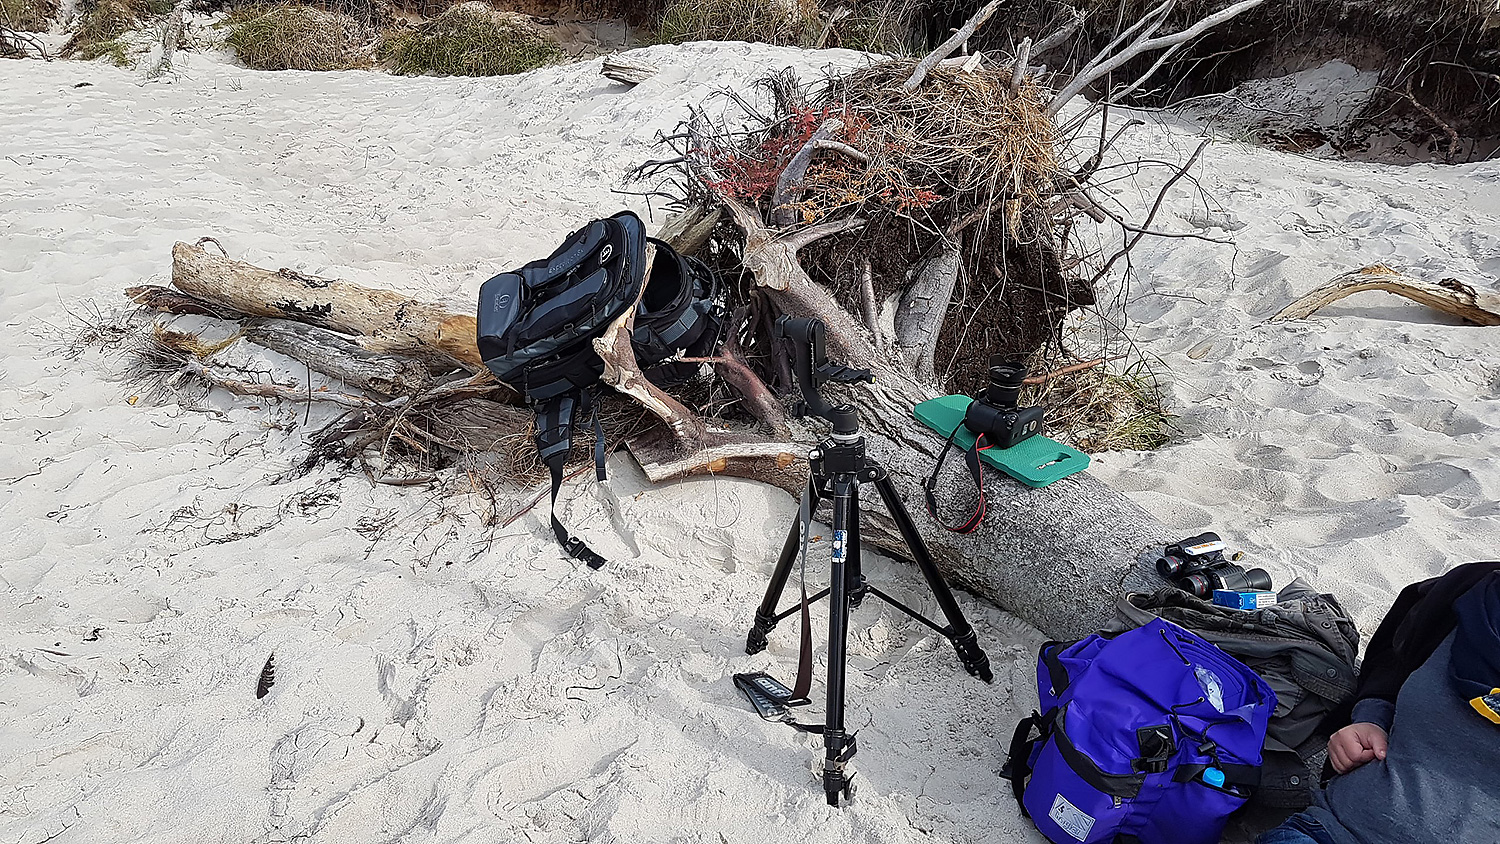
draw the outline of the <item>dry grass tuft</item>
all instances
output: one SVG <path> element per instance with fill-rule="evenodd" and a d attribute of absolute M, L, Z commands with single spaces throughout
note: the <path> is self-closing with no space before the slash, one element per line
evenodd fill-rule
<path fill-rule="evenodd" d="M 1143 360 L 1119 372 L 1096 368 L 1060 376 L 1023 392 L 1022 405 L 1044 405 L 1047 409 L 1047 434 L 1088 453 L 1116 450 L 1152 450 L 1168 444 L 1175 434 L 1174 416 L 1165 409 L 1155 375 Z M 1033 371 L 1045 370 L 1045 364 L 1038 364 Z"/>
<path fill-rule="evenodd" d="M 385 33 L 378 56 L 394 72 L 406 75 L 491 76 L 521 73 L 561 60 L 564 55 L 559 47 L 530 28 L 517 16 L 496 12 L 481 2 L 466 2 L 454 6 L 437 18 L 415 27 Z"/>
<path fill-rule="evenodd" d="M 871 218 L 886 214 L 927 218 L 945 226 L 979 209 L 989 209 L 999 196 L 1013 203 L 1010 216 L 1014 219 L 1035 207 L 1043 195 L 1056 192 L 1052 181 L 1058 171 L 1055 125 L 1045 112 L 1046 92 L 1030 83 L 1011 94 L 1008 71 L 983 68 L 967 74 L 938 67 L 915 92 L 899 89 L 916 65 L 912 60 L 883 62 L 831 80 L 820 94 L 811 97 L 787 74 L 774 75 L 763 82 L 776 101 L 775 117 L 754 115 L 762 124 L 743 133 L 724 126 L 698 125 L 694 130 L 695 149 L 688 151 L 704 185 L 716 193 L 756 203 L 768 216 L 777 176 L 820 126 L 834 119 L 841 125 L 832 139 L 856 149 L 865 160 L 838 154 L 819 156 L 806 173 L 806 197 L 794 206 L 804 224 L 855 215 Z"/>
<path fill-rule="evenodd" d="M 52 19 L 56 16 L 59 6 L 56 0 L 0 0 L 0 27 L 18 32 L 46 32 Z"/>
<path fill-rule="evenodd" d="M 108 56 L 117 66 L 129 66 L 128 45 L 121 39 L 130 32 L 139 28 L 146 13 L 145 5 L 139 0 L 98 0 L 85 6 L 74 28 L 72 36 L 62 49 L 63 57 L 91 60 Z"/>
<path fill-rule="evenodd" d="M 225 41 L 247 67 L 260 70 L 295 70 L 326 71 L 368 66 L 373 32 L 350 16 L 313 7 L 297 5 L 256 4 L 233 10 L 228 21 L 229 34 Z"/>
<path fill-rule="evenodd" d="M 661 40 L 671 42 L 708 40 L 757 42 L 793 46 L 811 46 L 821 33 L 822 25 L 816 0 L 669 0 L 666 4 L 659 29 Z"/>

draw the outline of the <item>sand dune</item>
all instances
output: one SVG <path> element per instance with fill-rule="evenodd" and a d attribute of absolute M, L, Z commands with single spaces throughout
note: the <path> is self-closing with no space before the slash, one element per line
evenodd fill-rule
<path fill-rule="evenodd" d="M 875 604 L 860 609 L 851 645 L 851 723 L 860 726 L 860 797 L 847 811 L 827 808 L 811 772 L 818 742 L 754 716 L 728 680 L 738 670 L 793 674 L 795 629 L 778 630 L 767 654 L 743 656 L 743 634 L 795 505 L 780 492 L 746 482 L 704 479 L 651 488 L 625 458 L 612 460 L 610 483 L 573 486 L 565 517 L 615 562 L 598 574 L 581 570 L 553 546 L 542 510 L 487 539 L 470 503 L 325 472 L 279 482 L 319 414 L 210 396 L 200 410 L 136 401 L 107 352 L 68 353 L 88 302 L 113 310 L 124 286 L 166 279 L 171 242 L 212 234 L 244 260 L 397 288 L 466 309 L 484 277 L 543 253 L 580 220 L 644 201 L 615 193 L 625 169 L 654 155 L 653 138 L 721 86 L 743 87 L 768 68 L 847 66 L 861 57 L 730 44 L 649 48 L 663 74 L 632 90 L 599 78 L 595 61 L 500 80 L 406 79 L 367 73 L 257 73 L 197 54 L 174 84 L 143 84 L 131 73 L 96 64 L 0 61 L 0 652 L 0 840 L 24 842 L 379 841 L 758 841 L 775 834 L 811 841 L 1038 841 L 997 777 L 1012 724 L 1034 706 L 1035 631 L 972 596 L 960 596 L 997 668 L 992 687 L 965 676 L 943 640 Z M 1234 247 L 1177 239 L 1145 242 L 1121 305 L 1145 350 L 1161 357 L 1185 436 L 1157 452 L 1099 455 L 1092 470 L 1187 533 L 1215 526 L 1283 582 L 1300 573 L 1346 601 L 1368 633 L 1402 584 L 1493 553 L 1499 539 L 1500 332 L 1464 326 L 1384 293 L 1347 299 L 1304 324 L 1265 321 L 1296 294 L 1371 261 L 1494 289 L 1500 272 L 1500 163 L 1399 168 L 1300 159 L 1222 139 L 1204 153 L 1200 178 L 1210 205 L 1184 190 L 1165 206 L 1158 228 L 1234 236 Z M 1117 153 L 1181 161 L 1196 142 L 1192 128 L 1147 116 Z M 922 596 L 921 580 L 904 564 L 876 560 L 871 573 L 898 594 Z M 1137 220 L 1169 172 L 1161 168 L 1116 196 Z M 276 684 L 258 701 L 255 680 L 274 651 Z M 246 362 L 303 378 L 301 368 L 270 355 Z"/>

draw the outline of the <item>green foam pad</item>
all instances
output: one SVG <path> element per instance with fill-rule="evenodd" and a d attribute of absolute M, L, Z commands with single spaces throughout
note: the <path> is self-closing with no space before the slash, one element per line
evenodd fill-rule
<path fill-rule="evenodd" d="M 1088 455 L 1044 436 L 1035 435 L 1008 449 L 990 448 L 980 452 L 982 461 L 1033 488 L 1043 487 L 1069 475 L 1082 471 L 1090 464 Z M 954 444 L 966 450 L 973 446 L 976 436 L 962 425 L 967 408 L 973 399 L 963 395 L 950 395 L 921 402 L 913 410 L 914 417 L 946 439 L 958 428 Z"/>

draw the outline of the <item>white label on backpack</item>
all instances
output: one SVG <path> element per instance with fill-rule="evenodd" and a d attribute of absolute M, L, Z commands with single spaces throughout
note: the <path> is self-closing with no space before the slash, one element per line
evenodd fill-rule
<path fill-rule="evenodd" d="M 1063 830 L 1080 842 L 1085 840 L 1089 834 L 1095 822 L 1095 818 L 1083 812 L 1066 799 L 1063 795 L 1058 794 L 1055 798 L 1048 814 L 1049 818 Z"/>

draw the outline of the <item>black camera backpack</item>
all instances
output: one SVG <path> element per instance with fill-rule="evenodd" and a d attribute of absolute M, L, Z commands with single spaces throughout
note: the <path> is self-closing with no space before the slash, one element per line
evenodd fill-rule
<path fill-rule="evenodd" d="M 555 503 L 572 443 L 572 427 L 579 411 L 594 411 L 593 391 L 605 367 L 591 342 L 639 300 L 632 342 L 645 375 L 660 383 L 688 376 L 696 369 L 671 361 L 682 350 L 695 357 L 709 354 L 717 342 L 723 311 L 714 303 L 718 290 L 713 274 L 700 262 L 682 257 L 663 242 L 647 237 L 641 219 L 627 211 L 592 222 L 569 235 L 552 255 L 490 278 L 480 289 L 478 308 L 478 347 L 485 364 L 497 378 L 517 389 L 536 412 L 538 456 L 551 472 L 552 530 L 565 551 L 596 569 L 606 561 L 578 538 L 571 537 L 556 516 Z M 596 472 L 599 480 L 605 480 L 603 431 L 594 412 Z M 647 242 L 657 247 L 648 289 L 642 295 Z"/>

